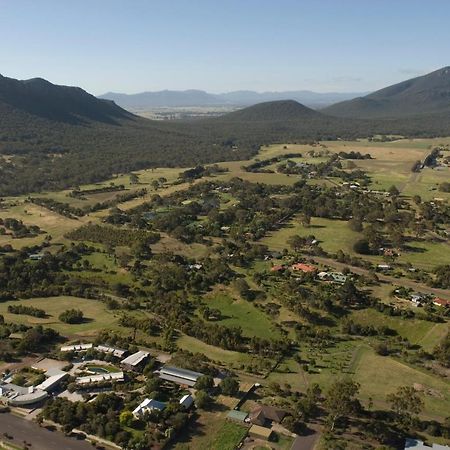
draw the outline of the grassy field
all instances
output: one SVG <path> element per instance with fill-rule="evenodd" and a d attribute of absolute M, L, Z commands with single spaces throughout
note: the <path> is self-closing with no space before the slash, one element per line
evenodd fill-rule
<path fill-rule="evenodd" d="M 320 244 L 326 251 L 334 253 L 341 249 L 346 253 L 353 253 L 353 243 L 361 237 L 361 233 L 355 232 L 350 229 L 346 221 L 335 220 L 320 218 L 312 218 L 310 227 L 305 227 L 299 223 L 296 219 L 290 222 L 287 226 L 280 229 L 263 238 L 262 243 L 268 245 L 270 249 L 277 250 L 281 250 L 285 248 L 290 249 L 287 240 L 290 236 L 297 234 L 303 236 L 313 235 L 319 240 Z"/>
<path fill-rule="evenodd" d="M 67 296 L 58 296 L 60 297 L 36 298 L 17 301 L 16 300 L 0 303 L 0 312 L 5 318 L 6 322 L 22 323 L 30 326 L 38 324 L 53 328 L 64 336 L 94 336 L 101 329 L 114 327 L 117 322 L 117 318 L 115 314 L 106 309 L 104 303 L 99 301 Z M 18 305 L 20 304 L 42 309 L 48 314 L 48 318 L 38 318 L 26 315 L 9 314 L 7 310 L 9 305 Z M 58 316 L 64 311 L 71 308 L 80 309 L 82 310 L 86 319 L 84 323 L 71 325 L 59 321 Z"/>
<path fill-rule="evenodd" d="M 224 318 L 218 322 L 225 326 L 238 326 L 242 328 L 244 335 L 249 337 L 253 336 L 269 338 L 280 338 L 279 334 L 265 314 L 254 306 L 251 302 L 240 299 L 236 300 L 224 293 L 217 293 L 203 298 L 204 303 L 209 307 L 220 310 Z"/>
<path fill-rule="evenodd" d="M 395 330 L 401 336 L 408 339 L 413 344 L 419 344 L 427 351 L 431 350 L 441 338 L 443 338 L 448 330 L 448 323 L 435 323 L 423 320 L 415 319 L 405 319 L 401 317 L 391 317 L 372 309 L 366 309 L 352 312 L 350 317 L 354 322 L 362 325 L 385 326 Z"/>
<path fill-rule="evenodd" d="M 360 395 L 363 399 L 373 398 L 375 406 L 386 407 L 385 403 L 386 395 L 395 391 L 398 387 L 407 385 L 416 387 L 424 390 L 423 397 L 425 404 L 424 414 L 428 416 L 442 419 L 448 416 L 450 400 L 450 383 L 444 380 L 428 374 L 393 359 L 376 355 L 371 349 L 366 348 L 361 354 L 356 365 L 354 379 L 361 384 Z"/>

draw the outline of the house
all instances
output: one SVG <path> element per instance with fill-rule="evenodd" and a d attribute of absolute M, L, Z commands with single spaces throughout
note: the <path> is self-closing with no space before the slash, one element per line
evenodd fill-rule
<path fill-rule="evenodd" d="M 270 270 L 272 271 L 270 272 L 281 272 L 285 270 L 287 268 L 283 265 L 275 265 L 273 266 L 272 266 Z"/>
<path fill-rule="evenodd" d="M 203 374 L 201 373 L 179 368 L 174 367 L 164 366 L 159 371 L 159 378 L 163 380 L 169 381 L 180 385 L 182 386 L 193 387 L 197 381 Z"/>
<path fill-rule="evenodd" d="M 378 264 L 377 267 L 378 270 L 385 271 L 391 270 L 393 268 L 390 265 L 386 264 Z"/>
<path fill-rule="evenodd" d="M 140 371 L 145 365 L 149 357 L 149 352 L 143 351 L 139 351 L 127 357 L 121 361 L 121 365 L 124 369 L 132 371 Z"/>
<path fill-rule="evenodd" d="M 405 441 L 405 445 L 404 449 L 407 450 L 431 450 L 429 449 L 438 450 L 450 450 L 450 447 L 442 445 L 436 444 L 427 445 L 422 441 L 412 438 L 407 438 Z"/>
<path fill-rule="evenodd" d="M 127 350 L 111 347 L 104 345 L 99 345 L 94 348 L 98 351 L 107 354 L 111 354 L 114 356 L 118 358 L 123 358 L 128 352 Z"/>
<path fill-rule="evenodd" d="M 260 405 L 252 410 L 249 416 L 249 421 L 253 424 L 261 426 L 266 426 L 271 424 L 272 422 L 279 423 L 283 420 L 287 413 L 280 409 L 275 407 L 264 405 Z"/>
<path fill-rule="evenodd" d="M 192 395 L 188 394 L 186 394 L 180 399 L 179 404 L 186 410 L 190 408 L 194 402 Z"/>
<path fill-rule="evenodd" d="M 439 307 L 446 307 L 450 306 L 450 301 L 437 297 L 433 299 L 433 304 Z"/>
<path fill-rule="evenodd" d="M 316 271 L 316 268 L 313 266 L 302 263 L 296 263 L 292 265 L 291 268 L 294 271 L 301 271 L 305 273 L 311 273 Z"/>
<path fill-rule="evenodd" d="M 330 272 L 331 280 L 332 281 L 336 283 L 343 284 L 346 282 L 347 278 L 348 277 L 340 272 Z"/>
<path fill-rule="evenodd" d="M 42 259 L 44 255 L 40 254 L 30 254 L 29 257 L 30 260 L 34 261 L 38 261 Z"/>
<path fill-rule="evenodd" d="M 166 406 L 165 403 L 157 401 L 158 400 L 150 399 L 147 398 L 133 410 L 133 414 L 137 419 L 142 418 L 145 414 L 150 412 L 154 410 L 160 411 L 164 410 Z"/>
<path fill-rule="evenodd" d="M 60 351 L 63 352 L 81 352 L 86 351 L 94 347 L 92 343 L 88 343 L 86 344 L 77 344 L 68 346 L 64 346 L 60 348 Z"/>
<path fill-rule="evenodd" d="M 271 439 L 273 431 L 269 428 L 267 428 L 257 425 L 252 425 L 249 430 L 249 435 L 254 438 L 259 439 L 267 440 L 268 441 Z"/>

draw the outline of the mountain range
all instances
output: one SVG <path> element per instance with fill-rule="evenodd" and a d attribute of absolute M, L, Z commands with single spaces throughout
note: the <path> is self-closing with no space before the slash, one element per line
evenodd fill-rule
<path fill-rule="evenodd" d="M 317 111 L 293 100 L 281 100 L 259 103 L 218 117 L 186 121 L 156 121 L 137 116 L 125 110 L 110 100 L 99 99 L 77 87 L 59 86 L 39 78 L 22 81 L 0 76 L 0 195 L 12 195 L 77 186 L 110 178 L 114 174 L 154 167 L 185 167 L 227 160 L 244 160 L 255 154 L 262 145 L 278 142 L 306 142 L 339 138 L 352 139 L 379 134 L 398 134 L 409 137 L 450 136 L 449 67 L 431 74 L 401 83 L 353 101 L 341 102 L 334 106 Z M 376 102 L 377 117 L 373 117 L 362 107 Z"/>
<path fill-rule="evenodd" d="M 321 111 L 327 114 L 341 117 L 356 118 L 393 118 L 413 116 L 430 113 L 438 113 L 450 111 L 450 65 L 428 74 L 401 82 L 377 91 L 365 96 L 331 105 Z"/>
<path fill-rule="evenodd" d="M 113 101 L 120 106 L 131 111 L 149 110 L 153 108 L 166 107 L 184 107 L 247 106 L 263 102 L 283 100 L 294 100 L 313 108 L 321 108 L 334 103 L 354 98 L 364 94 L 360 93 L 319 93 L 305 90 L 295 91 L 272 92 L 236 91 L 219 94 L 213 94 L 200 90 L 188 90 L 182 91 L 165 90 L 154 92 L 145 92 L 134 94 L 128 94 L 109 92 L 98 97 Z"/>

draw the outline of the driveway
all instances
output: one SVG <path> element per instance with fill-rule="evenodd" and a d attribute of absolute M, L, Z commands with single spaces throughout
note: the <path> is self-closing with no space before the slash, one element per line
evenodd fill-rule
<path fill-rule="evenodd" d="M 21 446 L 26 442 L 33 445 L 30 447 L 34 450 L 92 450 L 95 448 L 88 442 L 66 437 L 65 435 L 57 431 L 52 432 L 34 423 L 15 416 L 9 413 L 2 413 L 0 416 L 0 440 L 13 443 L 17 446 Z M 6 438 L 5 433 L 14 439 Z"/>

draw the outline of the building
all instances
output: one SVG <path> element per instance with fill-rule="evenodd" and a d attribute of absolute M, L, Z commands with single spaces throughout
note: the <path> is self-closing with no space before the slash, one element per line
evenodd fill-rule
<path fill-rule="evenodd" d="M 164 410 L 166 406 L 165 403 L 157 401 L 158 400 L 150 399 L 147 398 L 136 407 L 132 412 L 135 417 L 139 419 L 146 415 L 145 414 L 150 412 L 154 410 L 160 411 Z"/>
<path fill-rule="evenodd" d="M 249 430 L 249 435 L 254 438 L 259 439 L 261 439 L 269 441 L 272 437 L 272 431 L 270 428 L 266 428 L 258 425 L 252 425 Z"/>
<path fill-rule="evenodd" d="M 313 266 L 307 264 L 301 263 L 296 263 L 292 265 L 291 268 L 294 271 L 300 271 L 306 273 L 311 273 L 316 271 L 316 268 Z"/>
<path fill-rule="evenodd" d="M 120 349 L 103 345 L 98 345 L 95 349 L 100 352 L 110 354 L 118 358 L 123 358 L 129 352 L 126 350 Z"/>
<path fill-rule="evenodd" d="M 77 344 L 68 346 L 64 346 L 60 348 L 60 351 L 63 352 L 81 352 L 86 351 L 93 348 L 93 344 L 91 343 L 88 343 L 84 344 Z"/>
<path fill-rule="evenodd" d="M 47 392 L 51 392 L 55 390 L 59 386 L 61 382 L 68 378 L 69 374 L 65 372 L 58 369 L 49 369 L 45 374 L 46 380 L 40 384 L 36 386 L 36 388 Z"/>
<path fill-rule="evenodd" d="M 201 373 L 179 368 L 165 366 L 159 370 L 159 375 L 160 379 L 173 382 L 182 386 L 193 387 L 197 381 L 203 374 Z"/>
<path fill-rule="evenodd" d="M 407 438 L 405 441 L 405 445 L 404 449 L 407 450 L 431 450 L 429 449 L 438 450 L 450 450 L 450 447 L 442 445 L 436 444 L 427 445 L 422 441 L 415 439 L 411 438 Z"/>
<path fill-rule="evenodd" d="M 270 426 L 272 422 L 279 423 L 283 420 L 287 413 L 280 409 L 275 407 L 264 405 L 260 405 L 252 410 L 249 416 L 250 422 L 256 425 L 263 426 Z"/>
<path fill-rule="evenodd" d="M 122 360 L 121 363 L 122 367 L 127 370 L 140 371 L 145 365 L 150 355 L 149 352 L 143 351 L 139 351 Z"/>
<path fill-rule="evenodd" d="M 94 384 L 106 382 L 111 381 L 120 382 L 124 381 L 124 372 L 109 372 L 105 373 L 80 377 L 76 377 L 75 383 L 78 385 Z"/>
<path fill-rule="evenodd" d="M 437 297 L 433 299 L 433 304 L 439 307 L 446 307 L 450 306 L 450 302 L 448 300 L 442 299 L 438 297 Z"/>
<path fill-rule="evenodd" d="M 248 417 L 248 415 L 246 412 L 237 410 L 232 410 L 227 414 L 227 418 L 230 420 L 241 423 L 244 423 Z"/>
<path fill-rule="evenodd" d="M 270 272 L 281 272 L 285 270 L 287 268 L 283 265 L 275 265 L 273 266 L 272 266 L 270 270 L 272 271 Z"/>
<path fill-rule="evenodd" d="M 392 267 L 390 265 L 386 264 L 378 264 L 377 267 L 378 270 L 383 271 L 388 271 L 392 269 Z"/>
<path fill-rule="evenodd" d="M 192 395 L 188 394 L 186 394 L 180 399 L 179 404 L 186 410 L 190 408 L 194 402 Z"/>

